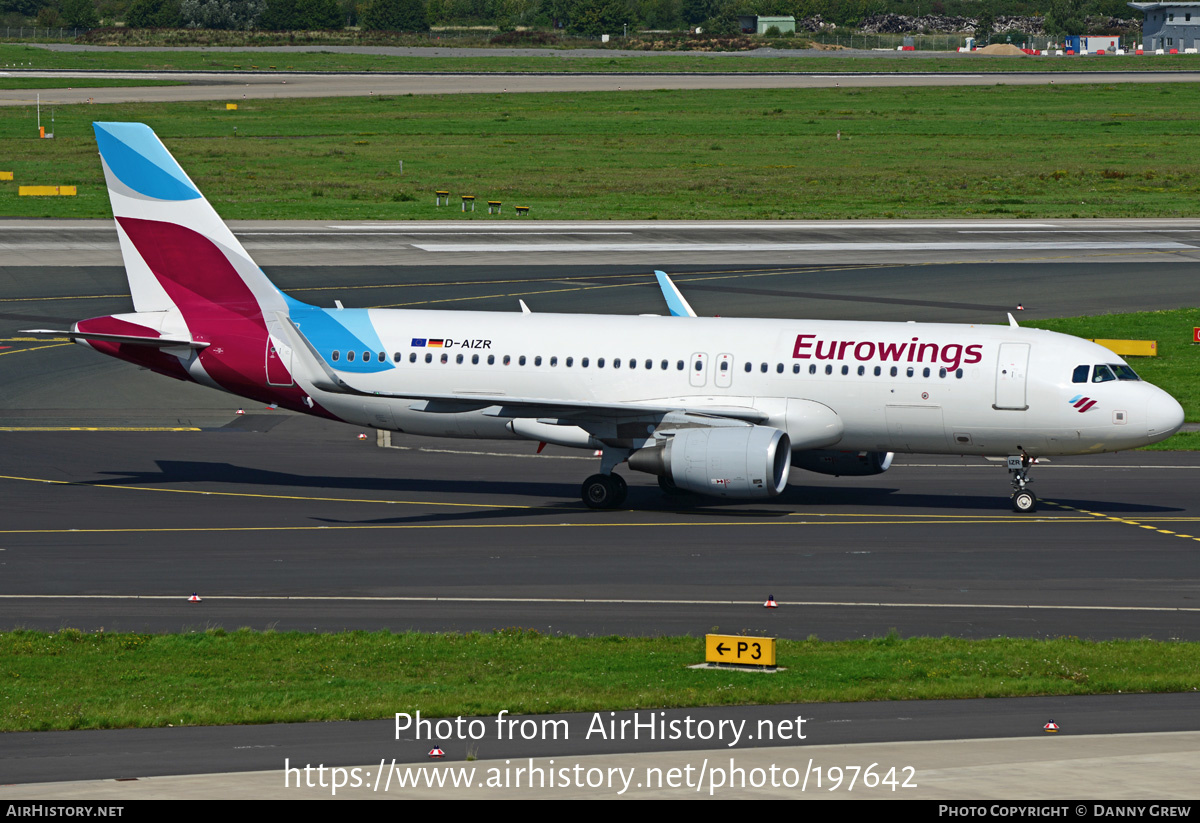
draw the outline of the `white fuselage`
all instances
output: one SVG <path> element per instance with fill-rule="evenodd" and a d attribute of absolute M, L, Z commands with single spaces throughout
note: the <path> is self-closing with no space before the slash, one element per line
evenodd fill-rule
<path fill-rule="evenodd" d="M 1031 456 L 1111 451 L 1145 445 L 1168 437 L 1182 425 L 1183 411 L 1174 399 L 1153 385 L 1132 378 L 1077 382 L 1077 367 L 1125 363 L 1118 355 L 1089 341 L 1047 331 L 1010 326 L 798 320 L 378 310 L 344 310 L 365 313 L 364 321 L 378 334 L 378 351 L 353 353 L 316 347 L 331 369 L 351 377 L 357 389 L 384 393 L 539 398 L 586 402 L 658 404 L 682 408 L 749 407 L 764 413 L 764 423 L 789 432 L 795 450 L 820 447 L 844 450 L 1006 455 L 1025 449 Z M 345 421 L 433 436 L 500 438 L 513 436 L 508 419 L 477 411 L 451 413 L 416 410 L 420 405 L 398 398 L 366 398 L 312 390 L 314 398 Z M 807 440 L 804 421 L 788 413 L 789 400 L 813 401 L 830 409 L 843 424 L 836 443 Z"/>

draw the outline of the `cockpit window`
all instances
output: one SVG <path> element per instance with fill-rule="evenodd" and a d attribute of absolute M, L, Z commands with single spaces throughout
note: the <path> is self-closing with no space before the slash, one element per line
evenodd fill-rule
<path fill-rule="evenodd" d="M 1125 364 L 1108 364 L 1116 374 L 1119 380 L 1139 381 L 1140 379 L 1131 367 Z"/>
<path fill-rule="evenodd" d="M 1090 366 L 1086 365 L 1080 365 L 1074 368 L 1072 383 L 1086 383 L 1088 380 L 1090 370 Z"/>
<path fill-rule="evenodd" d="M 1117 379 L 1112 370 L 1107 365 L 1101 364 L 1097 364 L 1094 369 L 1092 380 L 1093 383 L 1099 383 L 1112 381 Z"/>

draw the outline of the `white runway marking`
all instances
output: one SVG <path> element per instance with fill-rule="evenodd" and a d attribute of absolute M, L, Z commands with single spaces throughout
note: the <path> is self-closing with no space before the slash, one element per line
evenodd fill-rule
<path fill-rule="evenodd" d="M 596 605 L 659 605 L 748 606 L 763 607 L 761 598 L 752 601 L 718 600 L 606 598 L 531 598 L 399 596 L 216 595 L 205 594 L 202 601 L 298 602 L 431 603 L 561 604 Z M 781 607 L 824 607 L 962 609 L 1153 612 L 1200 612 L 1200 607 L 1080 605 L 934 603 L 873 602 L 867 601 L 788 601 L 779 603 Z M 0 600 L 54 600 L 77 599 L 100 600 L 142 600 L 187 602 L 187 598 L 178 594 L 154 595 L 2 594 Z"/>
<path fill-rule="evenodd" d="M 776 251 L 812 252 L 849 251 L 883 251 L 910 252 L 933 251 L 1020 251 L 1043 250 L 1125 250 L 1129 249 L 1194 250 L 1196 246 L 1168 241 L 1130 242 L 1043 241 L 994 243 L 962 241 L 958 242 L 833 242 L 738 243 L 670 242 L 590 243 L 413 243 L 415 248 L 430 252 L 483 252 L 506 253 L 571 252 L 753 252 Z"/>

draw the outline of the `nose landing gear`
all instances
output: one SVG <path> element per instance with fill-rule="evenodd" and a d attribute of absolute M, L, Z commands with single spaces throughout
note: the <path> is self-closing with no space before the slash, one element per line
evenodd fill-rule
<path fill-rule="evenodd" d="M 1021 450 L 1020 455 L 1007 457 L 1007 465 L 1012 478 L 1013 493 L 1011 499 L 1012 508 L 1017 513 L 1032 513 L 1036 511 L 1037 505 L 1036 495 L 1026 487 L 1031 481 L 1028 475 L 1031 468 L 1035 461 L 1024 449 L 1018 446 Z"/>

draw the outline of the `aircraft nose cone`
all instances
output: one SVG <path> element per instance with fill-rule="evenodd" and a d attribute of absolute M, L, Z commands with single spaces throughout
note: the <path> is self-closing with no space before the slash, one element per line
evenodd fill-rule
<path fill-rule="evenodd" d="M 1172 397 L 1164 392 L 1160 392 L 1158 396 L 1152 398 L 1148 404 L 1147 413 L 1148 435 L 1164 438 L 1170 436 L 1180 429 L 1184 421 L 1184 411 L 1181 405 Z"/>

